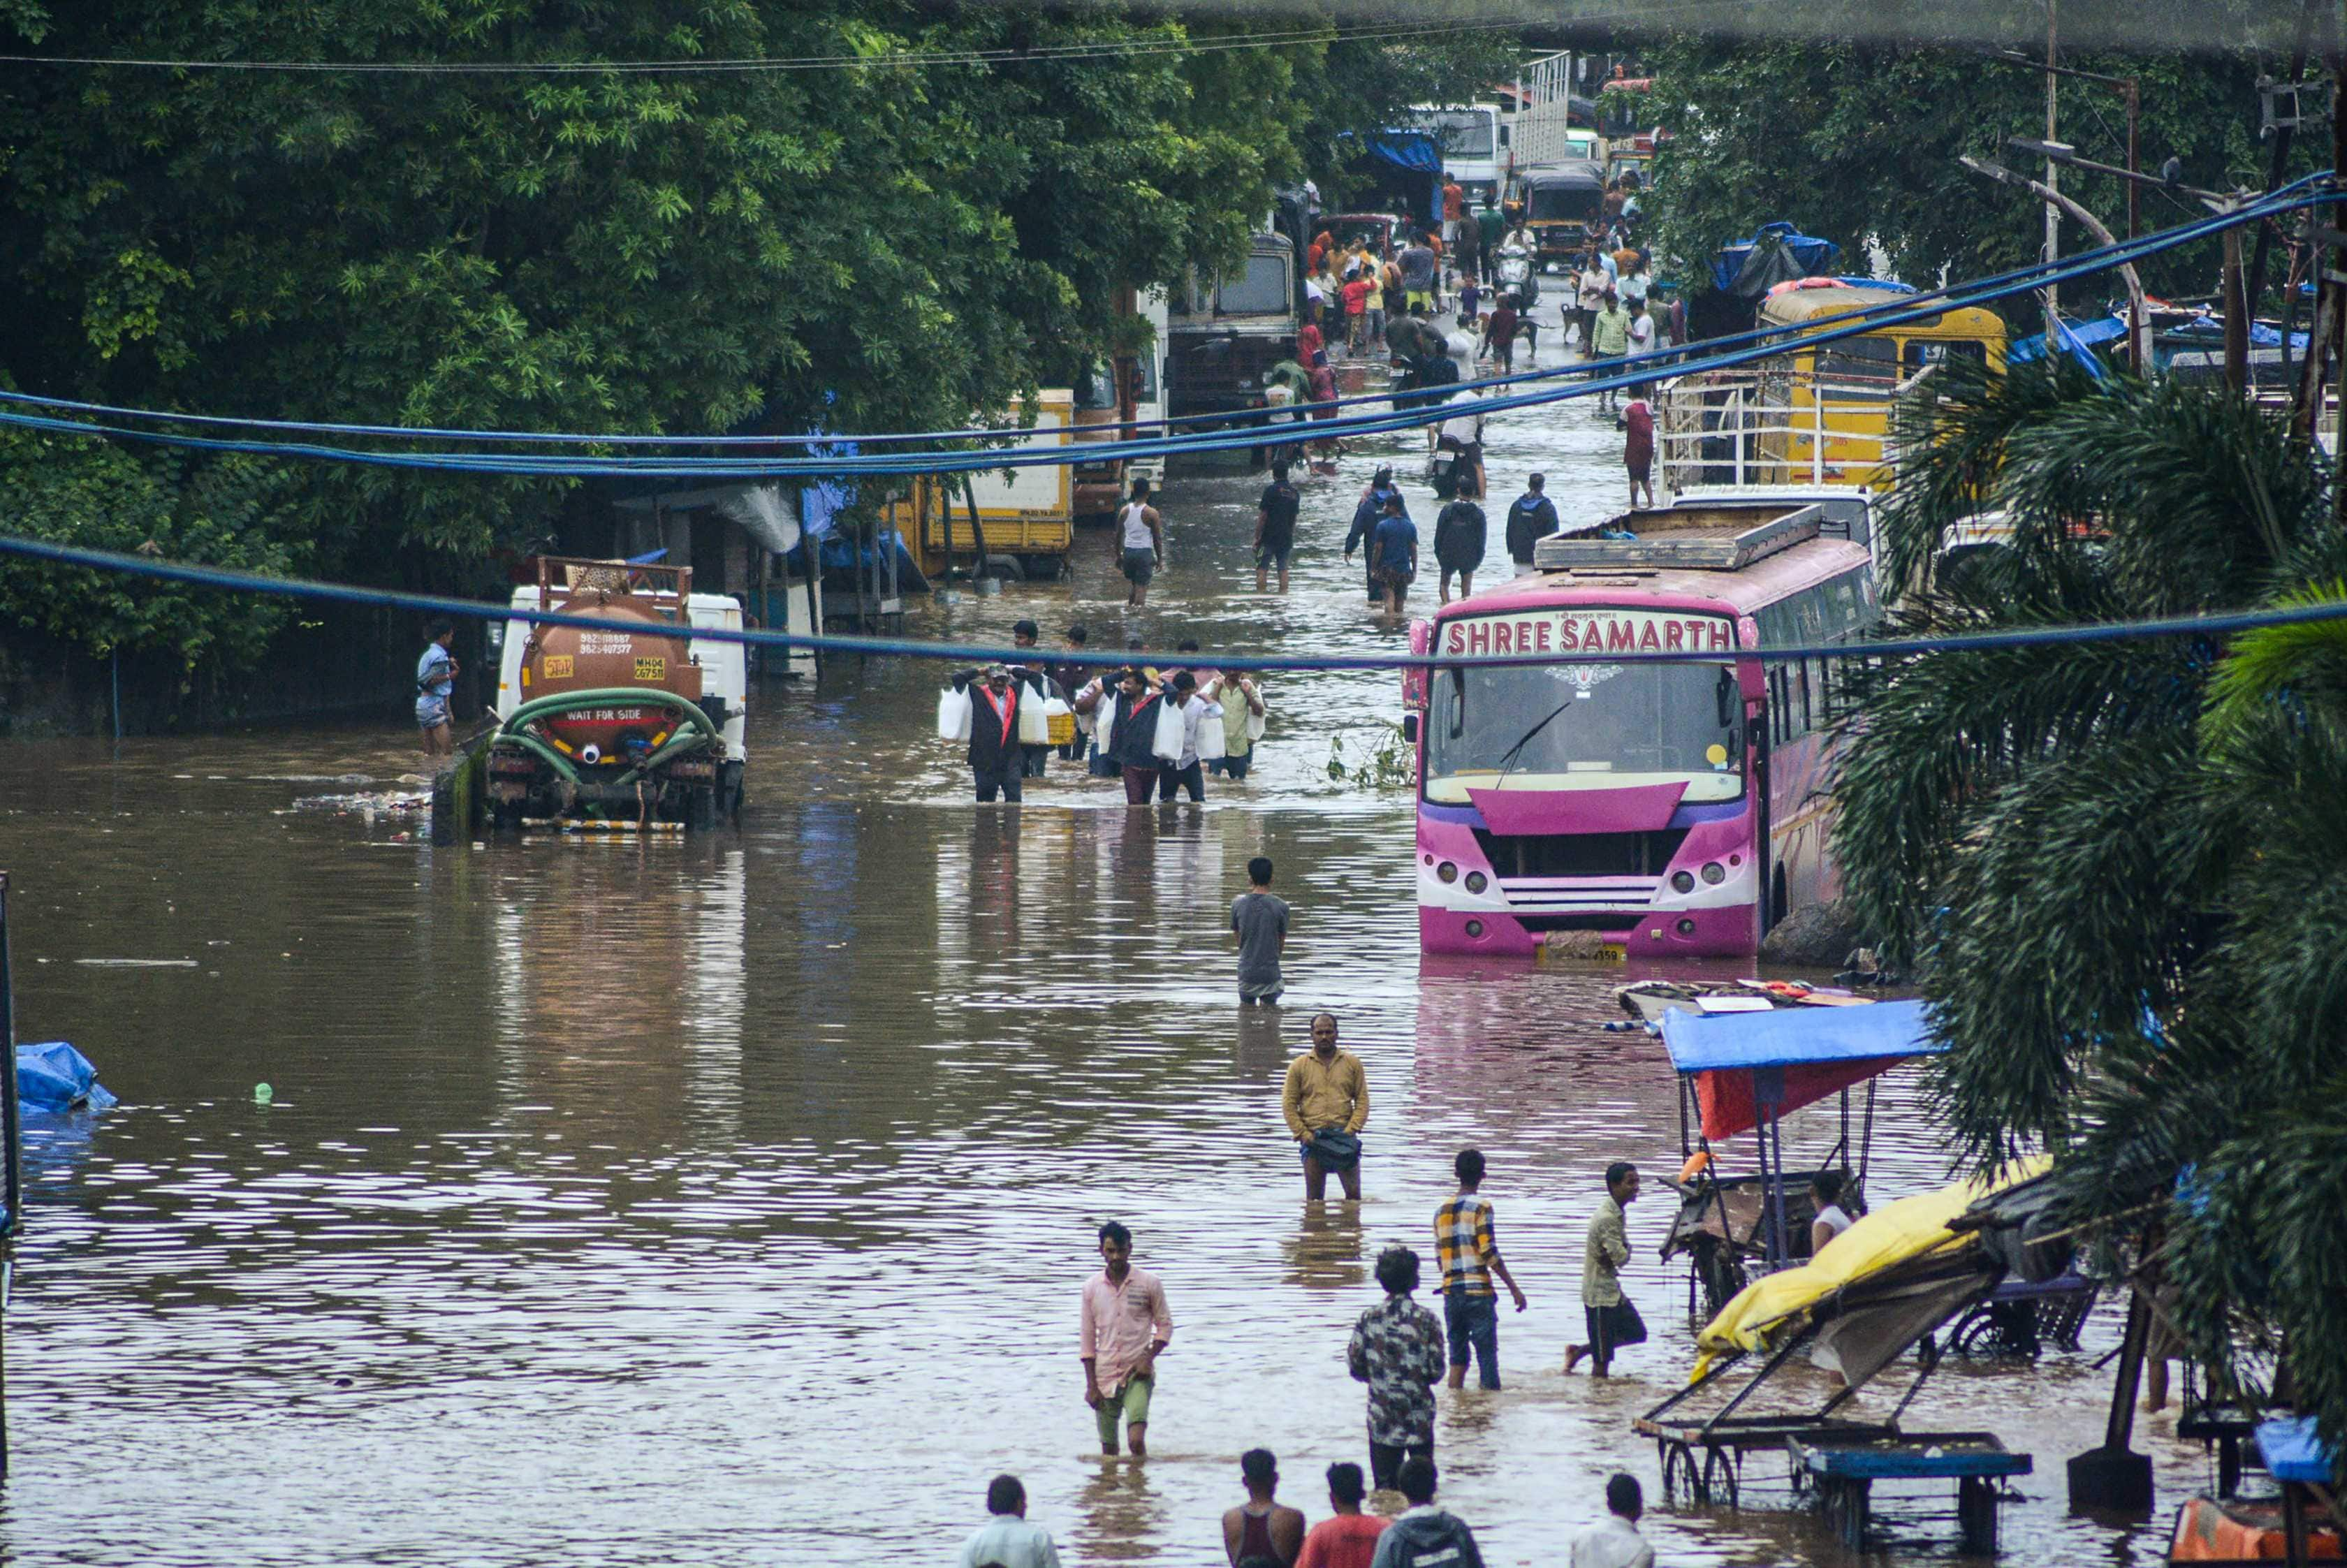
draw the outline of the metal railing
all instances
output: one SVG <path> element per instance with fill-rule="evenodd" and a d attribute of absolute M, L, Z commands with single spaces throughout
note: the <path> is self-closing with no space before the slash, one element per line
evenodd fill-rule
<path fill-rule="evenodd" d="M 1855 483 L 1897 461 L 1891 427 L 1895 401 L 1932 374 L 1928 367 L 1906 382 L 1819 377 L 1813 374 L 1764 366 L 1699 374 L 1664 384 L 1655 397 L 1657 481 L 1669 495 L 1697 486 Z"/>

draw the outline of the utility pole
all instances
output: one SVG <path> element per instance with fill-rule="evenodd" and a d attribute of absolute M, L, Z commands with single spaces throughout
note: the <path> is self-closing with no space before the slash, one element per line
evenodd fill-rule
<path fill-rule="evenodd" d="M 2047 15 L 2045 94 L 2045 139 L 2050 145 L 2058 141 L 2056 117 L 2058 76 L 2057 49 L 2057 0 L 2046 0 Z M 2045 295 L 2045 341 L 2049 356 L 2060 340 L 2058 285 L 2049 277 Z M 2045 202 L 2045 261 L 2050 270 L 2059 259 L 2059 206 L 2051 200 Z M 2049 190 L 2059 191 L 2058 169 L 2054 159 L 2047 159 L 2045 182 Z"/>
<path fill-rule="evenodd" d="M 2049 106 L 2048 124 L 2052 125 L 2053 84 L 2057 77 L 2070 77 L 2116 88 L 2124 97 L 2127 119 L 2126 175 L 2127 186 L 2127 236 L 2132 241 L 2139 231 L 2138 200 L 2140 88 L 2138 77 L 2112 76 L 2049 62 L 2043 65 L 2022 50 L 1995 50 L 1982 56 L 1988 62 L 2044 74 L 2047 81 Z M 2147 325 L 2139 303 L 2131 302 L 2130 345 L 2141 344 Z M 2049 206 L 2047 226 L 2049 260 L 2053 259 L 2055 220 Z M 2147 356 L 2138 354 L 2137 365 L 2139 374 L 2147 367 Z M 2066 200 L 2059 200 L 2060 210 L 2076 217 Z M 2043 190 L 2058 190 L 2050 173 Z M 2041 146 L 2058 145 L 2049 135 Z M 2059 161 L 2048 156 L 2049 172 Z M 2046 196 L 2049 204 L 2057 200 L 2057 196 Z"/>

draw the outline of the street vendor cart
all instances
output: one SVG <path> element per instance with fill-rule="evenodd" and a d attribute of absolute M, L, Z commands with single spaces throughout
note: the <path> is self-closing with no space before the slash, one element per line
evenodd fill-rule
<path fill-rule="evenodd" d="M 1931 1336 L 1989 1295 L 2011 1273 L 2054 1276 L 2068 1266 L 2069 1245 L 2056 1235 L 2040 1241 L 2042 1159 L 2020 1162 L 2000 1173 L 1891 1204 L 1858 1221 L 1811 1260 L 1758 1278 L 1737 1294 L 1698 1335 L 1699 1358 L 1688 1384 L 1635 1420 L 1634 1430 L 1657 1442 L 1665 1493 L 1739 1506 L 1747 1459 L 1758 1452 L 1785 1456 L 1794 1495 L 1814 1497 L 1844 1542 L 1855 1550 L 1865 1541 L 1876 1484 L 1929 1479 L 1957 1481 L 1956 1515 L 1965 1551 L 1994 1552 L 2002 1477 L 2030 1472 L 2032 1456 L 2008 1452 L 1993 1433 L 1908 1431 L 1901 1420 L 1940 1362 Z M 1852 1420 L 1840 1414 L 1859 1389 L 1920 1345 L 1919 1369 L 1892 1409 L 1879 1420 Z M 1817 1365 L 1840 1375 L 1844 1385 L 1813 1409 L 1809 1399 L 1790 1399 L 1784 1369 L 1804 1351 Z"/>

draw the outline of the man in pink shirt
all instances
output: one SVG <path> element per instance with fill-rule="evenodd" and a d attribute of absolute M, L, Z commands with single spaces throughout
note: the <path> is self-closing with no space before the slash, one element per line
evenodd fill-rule
<path fill-rule="evenodd" d="M 1080 1353 L 1084 1369 L 1086 1403 L 1095 1411 L 1103 1455 L 1118 1454 L 1118 1419 L 1123 1419 L 1131 1453 L 1136 1459 L 1146 1458 L 1145 1432 L 1153 1385 L 1154 1361 L 1168 1347 L 1173 1327 L 1163 1292 L 1156 1276 L 1131 1266 L 1132 1233 L 1113 1220 L 1101 1226 L 1099 1235 L 1104 1270 L 1083 1286 L 1081 1299 Z"/>

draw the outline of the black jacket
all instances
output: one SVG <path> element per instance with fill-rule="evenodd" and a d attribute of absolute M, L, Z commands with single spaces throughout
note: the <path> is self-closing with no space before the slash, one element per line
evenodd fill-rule
<path fill-rule="evenodd" d="M 1536 539 L 1558 531 L 1560 523 L 1553 503 L 1543 495 L 1528 492 L 1512 504 L 1507 517 L 1506 541 L 1511 558 L 1520 565 L 1533 564 Z"/>
<path fill-rule="evenodd" d="M 1433 548 L 1437 562 L 1446 569 L 1471 571 L 1482 562 L 1486 550 L 1487 525 L 1485 514 L 1473 501 L 1460 499 L 1446 505 L 1437 518 Z"/>
<path fill-rule="evenodd" d="M 1114 695 L 1115 712 L 1108 751 L 1109 758 L 1121 766 L 1157 768 L 1162 763 L 1153 749 L 1162 694 L 1152 689 L 1134 699 L 1119 692 Z"/>
<path fill-rule="evenodd" d="M 979 775 L 1016 774 L 1023 760 L 1018 736 L 1020 710 L 1028 694 L 1028 689 L 1014 680 L 1002 697 L 1009 718 L 1007 735 L 1002 715 L 994 706 L 990 692 L 982 681 L 972 681 L 966 690 L 972 705 L 968 762 Z"/>

